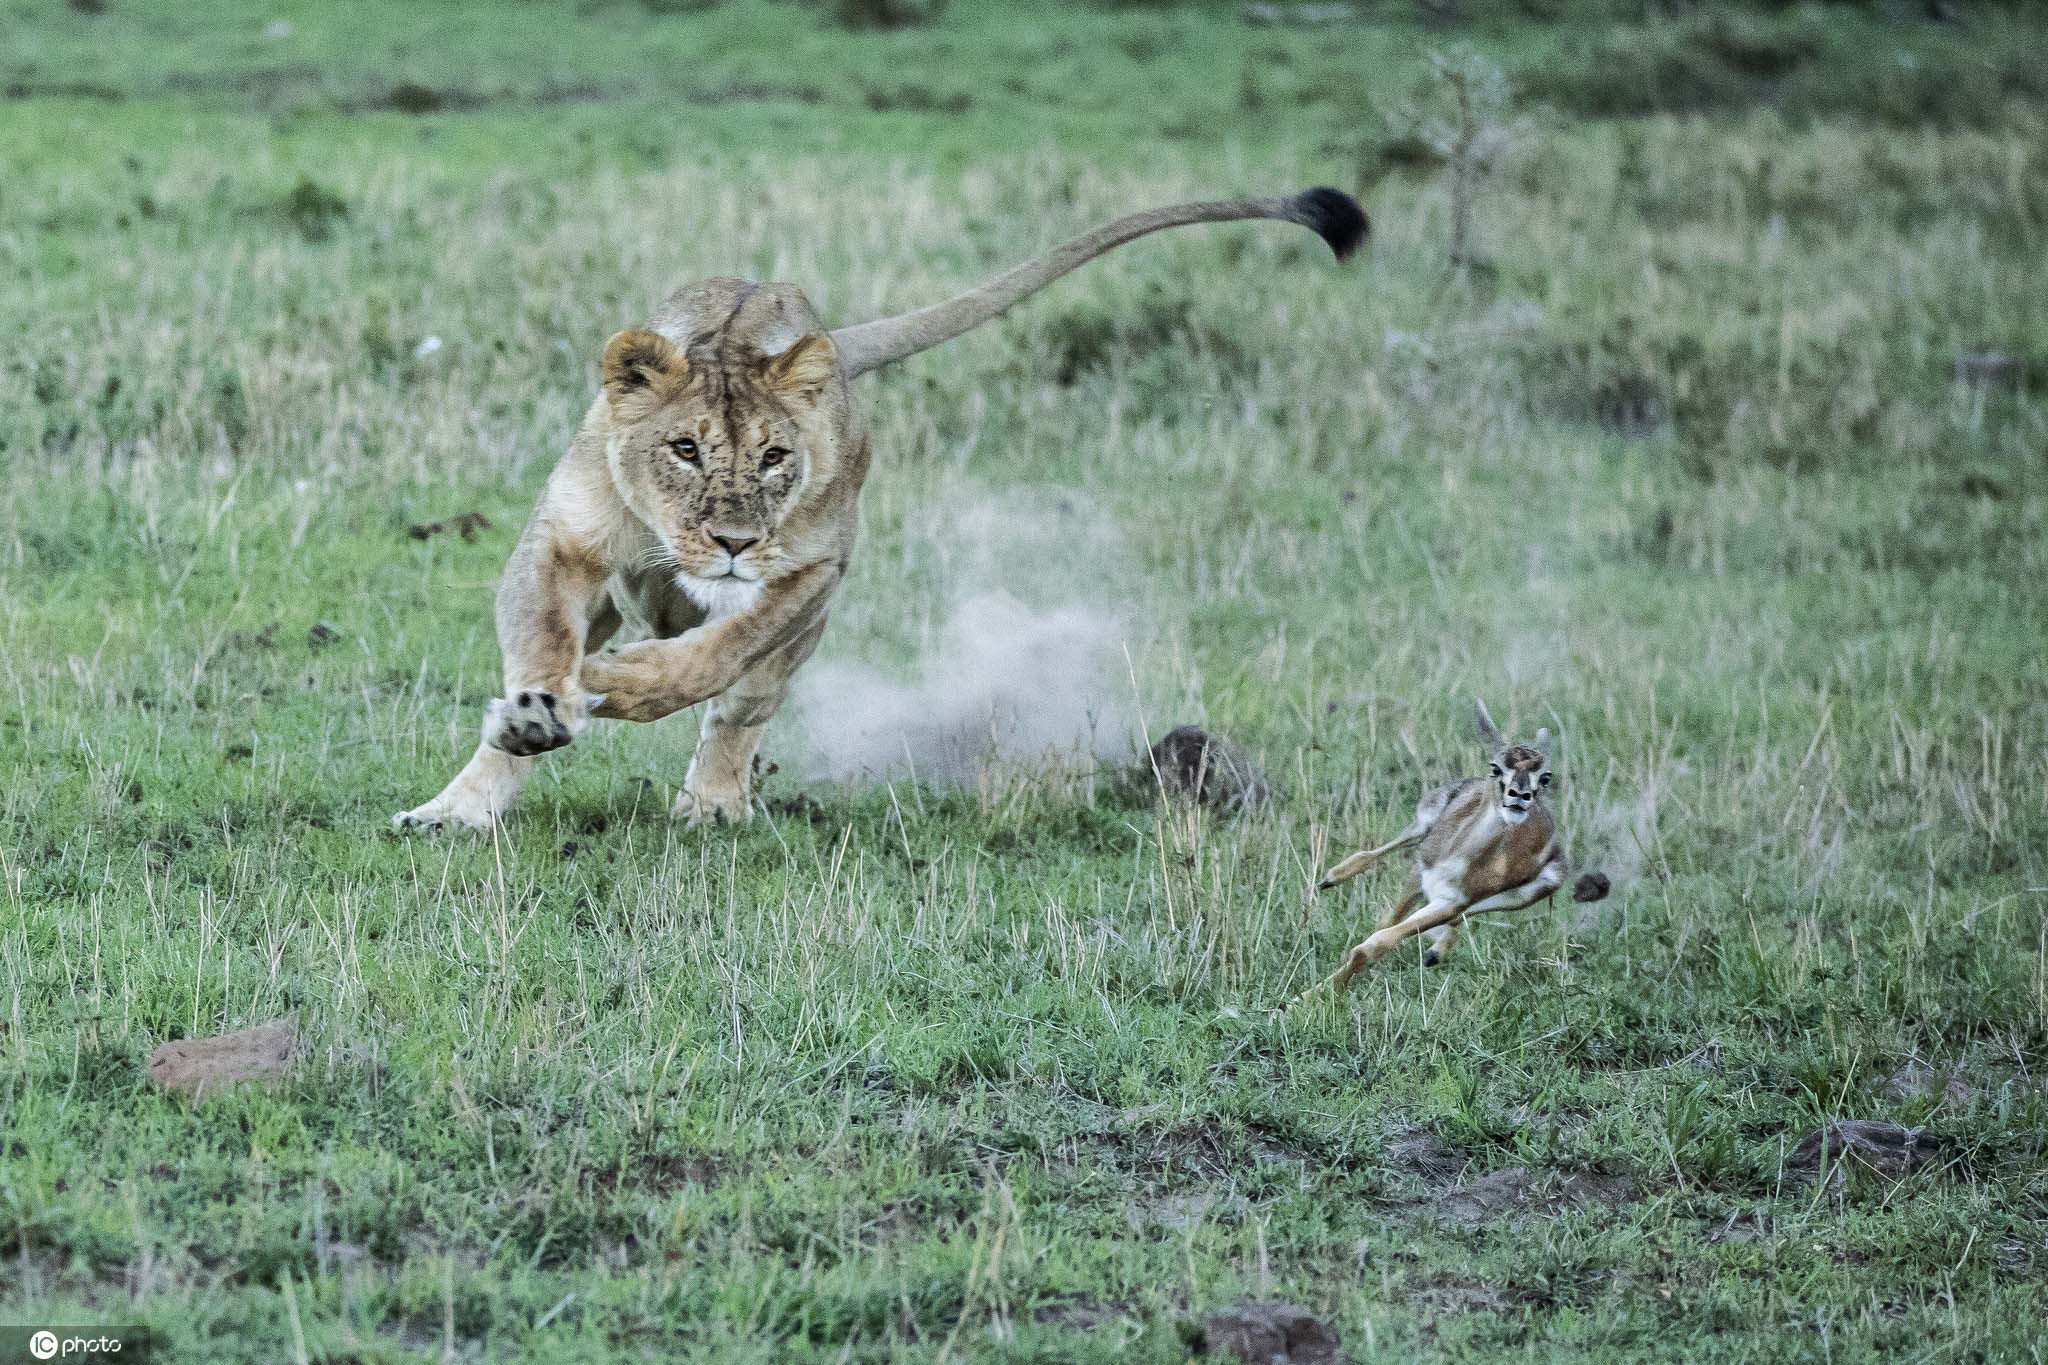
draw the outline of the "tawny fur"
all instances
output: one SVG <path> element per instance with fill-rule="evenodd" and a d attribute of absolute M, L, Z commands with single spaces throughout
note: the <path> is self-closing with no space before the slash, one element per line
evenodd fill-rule
<path fill-rule="evenodd" d="M 1339 969 L 1322 985 L 1340 994 L 1354 975 L 1418 932 L 1430 935 L 1424 963 L 1435 964 L 1451 952 L 1467 916 L 1520 909 L 1547 899 L 1563 881 L 1568 867 L 1543 793 L 1550 783 L 1549 732 L 1541 729 L 1530 746 L 1504 742 L 1482 701 L 1476 705 L 1479 734 L 1492 751 L 1489 777 L 1464 780 L 1432 791 L 1421 800 L 1411 824 L 1388 843 L 1350 855 L 1325 874 L 1317 888 L 1324 891 L 1368 870 L 1389 852 L 1414 847 L 1416 866 L 1404 890 L 1381 916 L 1374 933 L 1349 951 Z"/>
<path fill-rule="evenodd" d="M 847 381 L 969 330 L 1102 251 L 1161 228 L 1195 222 L 1272 217 L 1313 227 L 1343 257 L 1363 239 L 1368 225 L 1354 201 L 1329 189 L 1286 198 L 1233 200 L 1152 210 L 1104 226 L 943 305 L 827 334 L 796 287 L 717 278 L 676 292 L 645 327 L 619 332 L 604 348 L 601 391 L 546 485 L 501 579 L 495 612 L 506 690 L 486 707 L 481 743 L 468 764 L 434 800 L 392 817 L 397 829 L 490 828 L 516 797 L 538 755 L 568 745 L 593 717 L 650 721 L 707 701 L 699 746 L 675 808 L 691 821 L 749 818 L 753 759 L 761 733 L 824 632 L 828 605 L 850 562 L 870 448 Z M 617 634 L 623 644 L 598 653 Z"/>

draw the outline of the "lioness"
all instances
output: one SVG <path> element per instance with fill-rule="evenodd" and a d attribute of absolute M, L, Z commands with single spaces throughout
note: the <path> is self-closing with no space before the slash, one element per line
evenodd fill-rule
<path fill-rule="evenodd" d="M 486 704 L 481 743 L 463 771 L 433 800 L 392 817 L 397 830 L 488 829 L 510 805 L 540 754 L 568 745 L 592 717 L 650 721 L 706 701 L 699 745 L 674 808 L 692 824 L 751 816 L 751 767 L 761 732 L 825 630 L 828 601 L 848 568 L 871 448 L 847 388 L 856 377 L 964 334 L 1098 254 L 1157 229 L 1200 222 L 1274 218 L 1313 228 L 1342 260 L 1367 236 L 1368 221 L 1354 199 L 1334 189 L 1316 188 L 1294 196 L 1185 204 L 1132 215 L 1102 226 L 949 301 L 917 311 L 826 333 L 795 286 L 715 279 L 676 291 L 647 325 L 614 334 L 602 351 L 602 388 L 545 487 L 497 590 L 496 625 L 504 661 L 505 695 Z M 610 653 L 594 653 L 622 629 L 634 641 Z"/>

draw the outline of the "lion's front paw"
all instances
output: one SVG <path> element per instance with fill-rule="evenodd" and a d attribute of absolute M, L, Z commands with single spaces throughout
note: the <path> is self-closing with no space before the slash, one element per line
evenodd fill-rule
<path fill-rule="evenodd" d="M 585 726 L 588 711 L 586 702 L 569 703 L 552 692 L 528 690 L 509 698 L 494 699 L 487 704 L 482 737 L 487 745 L 516 756 L 533 756 L 567 746 Z"/>
<path fill-rule="evenodd" d="M 744 823 L 752 818 L 753 811 L 750 793 L 741 788 L 718 791 L 705 788 L 693 790 L 687 786 L 676 796 L 672 815 L 687 822 L 688 827 L 694 828 L 713 823 Z"/>

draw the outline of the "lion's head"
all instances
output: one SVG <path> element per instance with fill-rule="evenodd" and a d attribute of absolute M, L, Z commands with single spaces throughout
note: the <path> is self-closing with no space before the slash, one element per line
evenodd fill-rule
<path fill-rule="evenodd" d="M 630 509 L 658 535 L 683 589 L 705 606 L 750 594 L 790 558 L 777 533 L 832 456 L 827 394 L 839 384 L 836 356 L 829 336 L 810 332 L 776 354 L 704 355 L 695 361 L 661 333 L 635 327 L 612 336 L 604 351 L 601 370 L 608 403 L 607 456 L 614 481 Z"/>

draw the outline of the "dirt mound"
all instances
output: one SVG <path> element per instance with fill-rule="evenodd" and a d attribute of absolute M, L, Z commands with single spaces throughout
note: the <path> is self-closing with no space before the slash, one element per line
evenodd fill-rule
<path fill-rule="evenodd" d="M 1272 800 L 1272 788 L 1254 760 L 1237 744 L 1194 725 L 1179 726 L 1153 745 L 1148 754 L 1149 776 L 1167 796 L 1196 802 L 1226 811 L 1252 810 Z"/>
<path fill-rule="evenodd" d="M 283 1076 L 289 1068 L 298 1042 L 294 1022 L 287 1017 L 216 1037 L 167 1042 L 152 1052 L 145 1066 L 150 1080 L 165 1089 L 197 1099 L 248 1081 L 269 1081 Z"/>

